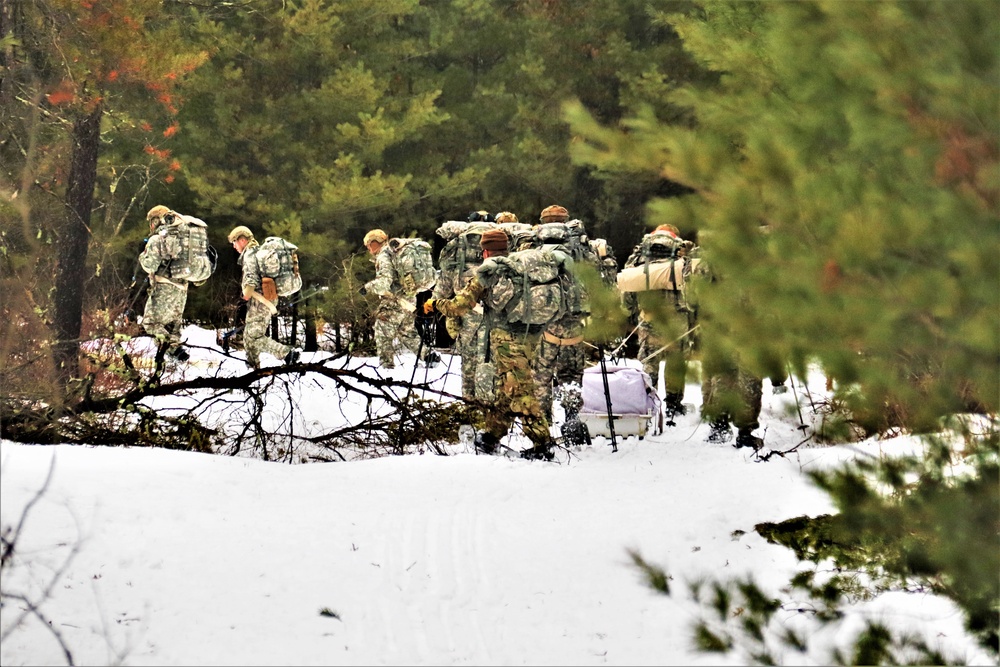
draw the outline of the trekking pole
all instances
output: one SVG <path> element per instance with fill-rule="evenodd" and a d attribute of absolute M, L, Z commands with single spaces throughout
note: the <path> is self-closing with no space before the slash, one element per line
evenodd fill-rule
<path fill-rule="evenodd" d="M 800 424 L 797 428 L 805 432 L 808 428 L 804 421 L 801 411 L 800 404 L 795 385 L 793 374 L 789 373 L 788 377 L 792 390 L 798 416 Z"/>
<path fill-rule="evenodd" d="M 606 402 L 608 421 L 611 438 L 612 452 L 617 452 L 616 435 L 614 427 L 614 419 L 611 399 L 603 343 L 598 347 L 603 385 Z"/>

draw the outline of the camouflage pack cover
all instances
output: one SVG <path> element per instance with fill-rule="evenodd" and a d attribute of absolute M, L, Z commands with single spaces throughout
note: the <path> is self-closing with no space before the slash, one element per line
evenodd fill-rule
<path fill-rule="evenodd" d="M 173 221 L 168 224 L 160 226 L 157 233 L 164 237 L 164 246 L 169 262 L 168 272 L 170 280 L 186 281 L 197 286 L 204 284 L 214 271 L 216 265 L 213 260 L 214 250 L 208 243 L 207 224 L 199 218 L 172 212 Z"/>
<path fill-rule="evenodd" d="M 564 316 L 570 307 L 576 282 L 572 274 L 572 259 L 559 250 L 533 248 L 486 260 L 483 267 L 492 278 L 485 305 L 493 316 L 508 324 L 534 326 L 543 326 Z"/>
<path fill-rule="evenodd" d="M 434 265 L 432 248 L 425 240 L 414 238 L 394 238 L 389 241 L 389 245 L 394 254 L 393 263 L 397 273 L 400 285 L 405 295 L 410 297 L 433 288 L 437 279 L 437 271 Z"/>
<path fill-rule="evenodd" d="M 289 296 L 299 291 L 302 286 L 302 279 L 299 270 L 299 262 L 297 252 L 297 246 L 279 237 L 272 236 L 266 238 L 256 250 L 255 256 L 261 275 L 273 279 L 279 296 Z"/>

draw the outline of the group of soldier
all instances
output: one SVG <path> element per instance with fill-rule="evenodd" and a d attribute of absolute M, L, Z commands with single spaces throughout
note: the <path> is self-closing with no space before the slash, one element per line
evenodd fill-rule
<path fill-rule="evenodd" d="M 592 265 L 607 285 L 618 289 L 621 278 L 613 251 L 604 239 L 589 239 L 582 221 L 572 220 L 566 207 L 553 204 L 542 211 L 536 224 L 521 223 L 513 212 L 473 212 L 466 221 L 448 221 L 436 231 L 445 241 L 437 281 L 431 292 L 408 298 L 396 289 L 400 276 L 393 271 L 393 255 L 387 234 L 378 228 L 369 232 L 363 241 L 376 264 L 376 279 L 361 289 L 364 294 L 374 289 L 381 298 L 376 314 L 375 334 L 380 364 L 391 369 L 396 351 L 406 348 L 428 364 L 437 363 L 428 340 L 420 335 L 421 318 L 442 317 L 462 363 L 462 394 L 489 403 L 474 441 L 478 451 L 495 452 L 516 418 L 533 446 L 521 453 L 526 458 L 551 458 L 555 443 L 550 433 L 554 388 L 571 384 L 582 386 L 584 370 L 601 351 L 584 338 L 587 313 L 566 311 L 540 328 L 506 322 L 501 313 L 488 307 L 497 286 L 498 258 L 532 249 L 560 252 Z M 623 266 L 645 274 L 646 286 L 621 292 L 622 301 L 631 316 L 642 365 L 654 389 L 658 386 L 660 362 L 664 362 L 664 411 L 667 425 L 686 410 L 683 401 L 687 364 L 696 339 L 697 313 L 686 297 L 685 282 L 699 272 L 699 247 L 682 239 L 676 227 L 664 225 L 643 237 Z M 753 432 L 758 426 L 762 381 L 744 370 L 735 360 L 712 358 L 702 381 L 703 417 L 710 423 L 709 442 L 729 442 L 736 430 L 735 446 L 758 449 L 764 443 Z M 480 253 L 465 253 L 459 263 L 448 247 L 461 241 L 463 232 L 476 231 Z M 666 303 L 674 322 L 680 321 L 680 337 L 662 327 L 663 309 L 648 306 L 658 300 Z M 667 264 L 662 281 L 649 287 L 650 265 Z"/>
<path fill-rule="evenodd" d="M 664 362 L 664 411 L 667 425 L 686 410 L 683 401 L 688 360 L 697 338 L 697 313 L 686 297 L 686 280 L 705 273 L 698 246 L 681 238 L 675 226 L 663 225 L 642 237 L 620 271 L 613 250 L 604 239 L 590 239 L 581 220 L 571 220 L 567 208 L 554 204 L 543 209 L 536 224 L 521 223 L 513 212 L 475 211 L 464 221 L 447 221 L 436 232 L 446 241 L 433 287 L 417 294 L 402 288 L 408 278 L 398 265 L 400 243 L 378 228 L 368 232 L 362 241 L 375 265 L 375 277 L 359 290 L 377 297 L 374 332 L 380 367 L 394 368 L 397 351 L 408 350 L 429 367 L 441 362 L 428 335 L 430 324 L 442 317 L 461 362 L 463 397 L 489 402 L 475 439 L 477 450 L 493 454 L 517 418 L 532 447 L 521 453 L 526 458 L 551 458 L 554 444 L 550 429 L 554 388 L 569 385 L 582 386 L 584 370 L 600 351 L 584 338 L 587 313 L 567 309 L 543 325 L 527 326 L 506 320 L 500 312 L 489 308 L 505 256 L 536 250 L 592 265 L 608 286 L 619 289 L 638 340 L 638 356 L 656 392 L 660 363 Z M 710 425 L 709 442 L 729 442 L 736 428 L 735 447 L 762 447 L 763 441 L 755 435 L 761 406 L 762 380 L 746 371 L 734 358 L 703 359 L 702 416 Z M 147 215 L 151 233 L 138 263 L 150 278 L 147 301 L 141 322 L 146 332 L 157 339 L 167 354 L 181 361 L 189 357 L 179 340 L 188 282 L 172 279 L 165 256 L 165 227 L 178 215 L 165 206 L 155 206 Z M 265 293 L 264 280 L 255 257 L 259 245 L 249 227 L 237 226 L 228 235 L 242 271 L 241 296 L 246 305 L 243 341 L 248 365 L 259 369 L 261 353 L 267 353 L 289 365 L 298 362 L 300 349 L 281 343 L 266 335 L 279 297 Z M 464 247 L 460 261 L 444 261 L 459 256 L 447 250 L 466 239 L 469 231 L 475 232 L 476 248 Z M 664 305 L 675 326 L 664 330 Z M 630 275 L 644 284 L 636 288 L 623 279 Z"/>
<path fill-rule="evenodd" d="M 181 332 L 189 282 L 176 277 L 171 267 L 168 228 L 181 215 L 162 205 L 151 208 L 147 215 L 150 232 L 145 247 L 138 260 L 139 267 L 150 278 L 147 299 L 141 321 L 143 329 L 162 345 L 166 355 L 181 361 L 187 360 L 190 354 L 182 347 Z M 238 264 L 242 268 L 241 297 L 246 303 L 246 316 L 243 333 L 243 340 L 248 366 L 259 369 L 261 352 L 268 353 L 288 364 L 294 364 L 299 358 L 301 349 L 280 343 L 267 335 L 272 316 L 276 312 L 277 294 L 265 294 L 264 285 L 265 279 L 255 258 L 259 244 L 247 226 L 237 226 L 228 234 L 228 241 L 239 254 Z"/>

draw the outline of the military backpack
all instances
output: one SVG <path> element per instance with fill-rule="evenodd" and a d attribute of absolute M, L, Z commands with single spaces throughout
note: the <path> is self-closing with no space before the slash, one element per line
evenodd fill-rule
<path fill-rule="evenodd" d="M 389 241 L 389 245 L 394 254 L 393 264 L 398 276 L 404 294 L 408 297 L 413 297 L 434 287 L 437 279 L 437 271 L 434 266 L 432 247 L 424 240 L 413 238 L 394 238 Z"/>
<path fill-rule="evenodd" d="M 165 258 L 168 259 L 167 272 L 170 280 L 182 280 L 197 286 L 203 285 L 214 272 L 217 262 L 217 253 L 213 247 L 209 245 L 207 235 L 207 223 L 195 217 L 171 212 L 168 216 L 167 224 L 160 227 L 158 232 L 164 239 Z"/>
<path fill-rule="evenodd" d="M 583 297 L 579 284 L 572 273 L 572 260 L 566 253 L 555 249 L 531 248 L 488 260 L 484 264 L 493 275 L 484 304 L 493 319 L 519 329 L 523 328 L 534 333 L 540 332 L 546 325 L 582 307 Z"/>
<path fill-rule="evenodd" d="M 299 269 L 299 260 L 297 252 L 297 246 L 279 237 L 272 236 L 267 238 L 257 248 L 255 256 L 261 275 L 274 280 L 278 296 L 289 296 L 299 291 L 302 286 L 302 280 Z"/>

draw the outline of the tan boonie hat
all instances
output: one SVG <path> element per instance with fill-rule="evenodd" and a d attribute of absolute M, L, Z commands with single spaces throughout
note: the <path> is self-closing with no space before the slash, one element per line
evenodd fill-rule
<path fill-rule="evenodd" d="M 249 240 L 254 240 L 254 233 L 246 226 L 236 226 L 229 234 L 227 238 L 229 243 L 233 243 L 240 238 L 245 238 Z"/>
<path fill-rule="evenodd" d="M 485 231 L 481 236 L 480 244 L 483 251 L 500 252 L 508 250 L 508 235 L 502 230 L 495 229 Z"/>
<path fill-rule="evenodd" d="M 500 223 L 505 223 L 518 222 L 518 219 L 516 215 L 509 211 L 504 211 L 499 213 L 495 217 L 495 222 Z"/>
<path fill-rule="evenodd" d="M 540 221 L 544 223 L 549 222 L 566 222 L 569 218 L 568 210 L 564 207 L 559 205 L 551 205 L 542 210 L 540 217 Z"/>
<path fill-rule="evenodd" d="M 375 242 L 380 244 L 385 244 L 388 239 L 387 233 L 380 229 L 373 229 L 366 234 L 363 240 L 363 245 L 367 247 L 370 243 Z"/>
<path fill-rule="evenodd" d="M 151 221 L 156 218 L 160 218 L 170 212 L 169 208 L 163 205 L 158 205 L 150 209 L 146 217 L 147 221 Z"/>

